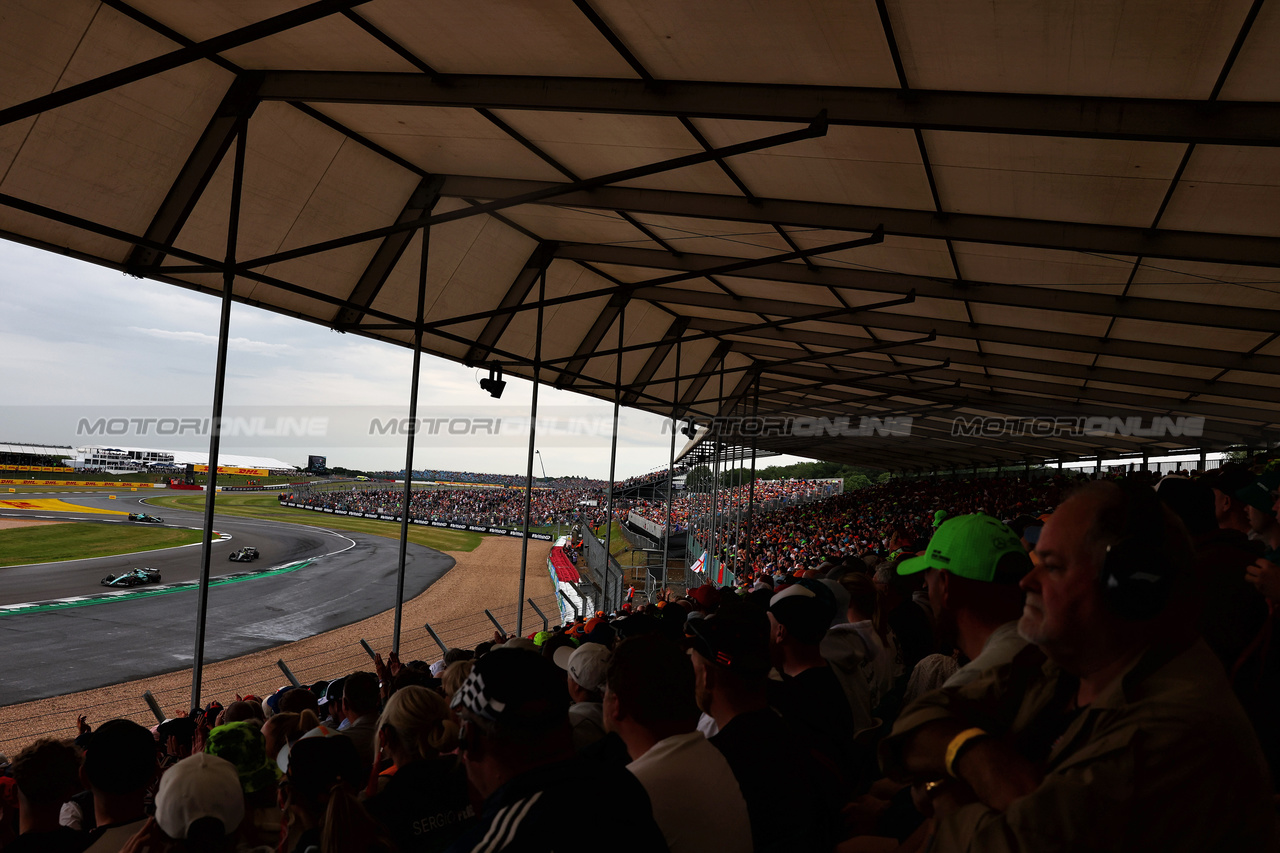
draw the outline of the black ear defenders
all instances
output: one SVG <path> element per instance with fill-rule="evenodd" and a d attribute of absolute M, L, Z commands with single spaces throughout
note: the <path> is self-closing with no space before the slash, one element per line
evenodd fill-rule
<path fill-rule="evenodd" d="M 1104 603 L 1114 613 L 1128 619 L 1143 620 L 1152 618 L 1160 613 L 1168 602 L 1176 570 L 1169 553 L 1172 543 L 1166 542 L 1167 528 L 1163 505 L 1154 491 L 1148 488 L 1117 484 L 1124 494 L 1122 537 L 1108 546 L 1099 578 Z"/>

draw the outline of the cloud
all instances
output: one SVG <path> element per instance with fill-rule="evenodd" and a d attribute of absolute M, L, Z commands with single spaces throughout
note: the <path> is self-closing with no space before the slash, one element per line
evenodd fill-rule
<path fill-rule="evenodd" d="M 217 345 L 218 336 L 200 332 L 136 327 L 128 327 L 129 332 L 145 335 L 166 340 L 205 345 Z M 241 337 L 229 338 L 229 347 L 235 351 L 274 356 L 289 353 L 293 349 L 288 344 L 270 343 Z"/>

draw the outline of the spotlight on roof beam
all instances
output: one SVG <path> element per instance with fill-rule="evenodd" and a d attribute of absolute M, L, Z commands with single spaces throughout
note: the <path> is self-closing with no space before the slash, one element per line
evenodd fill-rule
<path fill-rule="evenodd" d="M 482 390 L 487 391 L 490 395 L 496 399 L 501 398 L 507 384 L 502 378 L 502 369 L 501 365 L 496 365 L 490 368 L 489 376 L 480 380 L 479 384 Z"/>
<path fill-rule="evenodd" d="M 694 438 L 696 434 L 696 425 L 692 418 L 686 420 L 685 424 L 681 429 L 681 433 L 690 439 Z"/>

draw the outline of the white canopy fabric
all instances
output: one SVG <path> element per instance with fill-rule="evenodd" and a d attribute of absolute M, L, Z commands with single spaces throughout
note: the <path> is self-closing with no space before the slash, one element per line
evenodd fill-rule
<path fill-rule="evenodd" d="M 525 3 L 235 0 L 0 0 L 0 236 L 186 287 L 222 292 L 239 128 L 245 129 L 234 299 L 349 332 L 412 347 L 425 222 L 430 221 L 424 294 L 425 352 L 533 377 L 613 400 L 622 327 L 621 394 L 626 405 L 700 420 L 740 413 L 828 420 L 834 430 L 769 430 L 761 448 L 889 469 L 922 469 L 1273 443 L 1280 418 L 1280 8 L 1254 0 L 1118 0 L 1108 3 L 825 0 L 537 0 Z M 1020 419 L 1023 427 L 975 429 L 976 417 Z M 540 359 L 535 305 L 545 282 Z"/>

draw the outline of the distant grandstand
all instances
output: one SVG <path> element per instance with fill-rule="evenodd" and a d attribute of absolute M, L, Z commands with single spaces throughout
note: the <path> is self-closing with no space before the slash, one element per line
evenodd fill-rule
<path fill-rule="evenodd" d="M 13 469 L 56 467 L 88 472 L 122 473 L 180 471 L 188 465 L 208 466 L 208 452 L 97 445 L 76 447 L 39 445 L 15 443 L 0 443 L 0 466 Z M 299 467 L 275 458 L 219 453 L 219 467 L 252 470 L 265 470 L 271 473 L 285 473 L 297 471 Z"/>
<path fill-rule="evenodd" d="M 69 446 L 53 446 L 18 443 L 1 443 L 0 448 L 0 467 L 12 469 L 70 466 L 65 460 L 73 449 Z"/>

